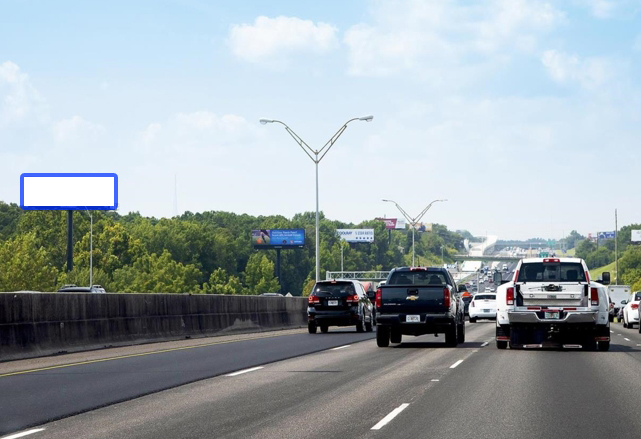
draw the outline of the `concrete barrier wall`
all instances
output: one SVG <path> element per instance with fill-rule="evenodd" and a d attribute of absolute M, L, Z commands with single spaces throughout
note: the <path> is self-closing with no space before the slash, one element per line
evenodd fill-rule
<path fill-rule="evenodd" d="M 253 332 L 300 327 L 307 324 L 306 311 L 307 302 L 306 298 L 288 297 L 161 294 L 94 294 L 72 293 L 0 293 L 0 361 L 122 345 L 146 342 L 247 332 Z"/>

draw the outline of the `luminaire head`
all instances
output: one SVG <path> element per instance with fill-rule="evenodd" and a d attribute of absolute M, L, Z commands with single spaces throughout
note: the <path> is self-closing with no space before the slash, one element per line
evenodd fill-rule
<path fill-rule="evenodd" d="M 271 119 L 262 118 L 258 120 L 260 121 L 259 122 L 264 125 L 265 124 L 269 123 L 273 123 L 275 121 Z"/>
<path fill-rule="evenodd" d="M 359 117 L 358 119 L 361 121 L 371 122 L 372 121 L 374 116 L 372 115 L 366 115 L 368 116 Z"/>

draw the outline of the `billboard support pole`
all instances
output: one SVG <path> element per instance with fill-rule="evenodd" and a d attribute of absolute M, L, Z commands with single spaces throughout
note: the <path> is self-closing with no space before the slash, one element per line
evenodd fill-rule
<path fill-rule="evenodd" d="M 279 288 L 279 293 L 282 293 L 281 276 L 281 249 L 277 247 L 276 252 L 276 270 Z"/>
<path fill-rule="evenodd" d="M 68 233 L 67 240 L 67 272 L 71 272 L 73 269 L 73 211 L 68 209 L 67 214 L 67 235 Z"/>

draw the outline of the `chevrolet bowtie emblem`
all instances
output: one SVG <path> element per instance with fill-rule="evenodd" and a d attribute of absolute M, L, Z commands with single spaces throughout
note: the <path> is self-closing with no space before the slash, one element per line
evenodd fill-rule
<path fill-rule="evenodd" d="M 409 296 L 405 299 L 407 300 L 411 300 L 414 301 L 418 299 L 418 296 L 415 296 L 411 295 L 413 296 Z"/>

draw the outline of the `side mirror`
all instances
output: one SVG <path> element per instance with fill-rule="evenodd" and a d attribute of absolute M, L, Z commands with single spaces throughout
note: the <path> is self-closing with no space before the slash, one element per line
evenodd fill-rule
<path fill-rule="evenodd" d="M 503 281 L 501 272 L 494 272 L 493 277 L 493 282 L 498 285 L 500 285 L 502 282 Z"/>
<path fill-rule="evenodd" d="M 622 300 L 621 303 L 622 305 L 626 305 L 628 303 L 627 300 Z"/>
<path fill-rule="evenodd" d="M 603 272 L 601 276 L 601 281 L 600 283 L 604 285 L 609 285 L 611 280 L 610 273 L 608 272 Z"/>

